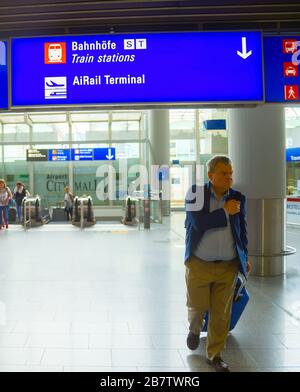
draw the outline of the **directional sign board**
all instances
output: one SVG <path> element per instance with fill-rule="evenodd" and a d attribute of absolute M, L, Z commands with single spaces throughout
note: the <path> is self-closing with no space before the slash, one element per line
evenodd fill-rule
<path fill-rule="evenodd" d="M 116 158 L 116 153 L 115 148 L 97 148 L 99 149 L 94 149 L 94 160 L 115 160 Z"/>
<path fill-rule="evenodd" d="M 300 162 L 300 148 L 298 147 L 296 148 L 292 148 L 286 149 L 286 161 L 289 162 Z"/>
<path fill-rule="evenodd" d="M 8 75 L 7 56 L 7 46 L 6 42 L 4 42 L 0 41 L 0 109 L 7 109 L 8 107 Z"/>
<path fill-rule="evenodd" d="M 71 159 L 74 161 L 82 161 L 103 160 L 115 160 L 116 158 L 115 148 L 81 148 L 77 149 L 72 149 L 71 152 Z"/>
<path fill-rule="evenodd" d="M 59 162 L 66 161 L 70 161 L 70 149 L 50 149 L 48 153 L 48 160 L 51 161 L 61 161 Z"/>
<path fill-rule="evenodd" d="M 115 148 L 79 148 L 77 149 L 31 149 L 27 150 L 27 161 L 51 161 L 55 162 L 72 161 L 82 161 L 105 160 L 116 160 L 116 153 Z"/>
<path fill-rule="evenodd" d="M 48 161 L 48 150 L 46 149 L 29 149 L 25 152 L 27 153 L 26 155 L 27 161 Z"/>
<path fill-rule="evenodd" d="M 103 104 L 153 104 L 210 102 L 214 103 L 239 102 L 263 102 L 262 53 L 262 43 L 261 32 L 191 32 L 187 33 L 116 34 L 104 35 L 19 38 L 12 39 L 12 103 L 14 107 L 38 105 Z"/>
<path fill-rule="evenodd" d="M 293 103 L 300 102 L 300 75 L 299 71 L 300 51 L 300 36 L 277 36 L 275 37 L 265 37 L 264 40 L 265 87 L 265 96 L 266 102 L 270 102 Z"/>

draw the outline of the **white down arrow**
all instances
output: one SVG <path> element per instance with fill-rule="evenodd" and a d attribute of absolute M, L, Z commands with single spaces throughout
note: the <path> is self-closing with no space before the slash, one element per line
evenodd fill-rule
<path fill-rule="evenodd" d="M 237 50 L 237 55 L 243 58 L 243 59 L 247 59 L 251 54 L 252 56 L 252 50 L 251 50 L 247 52 L 247 46 L 246 37 L 242 37 L 242 52 L 238 51 Z"/>
<path fill-rule="evenodd" d="M 115 157 L 114 156 L 114 155 L 111 154 L 111 148 L 108 148 L 108 155 L 106 155 L 106 157 L 109 161 L 110 160 Z"/>

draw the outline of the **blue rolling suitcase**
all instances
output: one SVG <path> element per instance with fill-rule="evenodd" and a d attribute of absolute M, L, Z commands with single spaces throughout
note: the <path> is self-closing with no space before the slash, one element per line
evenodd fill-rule
<path fill-rule="evenodd" d="M 239 275 L 237 279 L 232 307 L 232 310 L 230 326 L 229 330 L 230 330 L 234 329 L 244 310 L 249 300 L 249 294 L 245 286 L 246 282 L 245 278 Z M 204 319 L 205 321 L 204 327 L 202 328 L 202 332 L 207 332 L 208 322 L 208 312 L 207 312 Z"/>

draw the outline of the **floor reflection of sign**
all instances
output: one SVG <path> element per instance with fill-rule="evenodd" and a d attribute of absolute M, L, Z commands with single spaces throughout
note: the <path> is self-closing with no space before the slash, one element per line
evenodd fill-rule
<path fill-rule="evenodd" d="M 297 77 L 298 75 L 298 66 L 294 64 L 291 62 L 284 62 L 284 76 L 287 77 Z"/>
<path fill-rule="evenodd" d="M 289 101 L 298 100 L 299 98 L 299 89 L 298 85 L 285 85 L 284 88 L 284 96 L 285 100 L 291 100 Z"/>
<path fill-rule="evenodd" d="M 45 77 L 44 79 L 45 99 L 66 99 L 67 97 L 67 78 L 65 77 Z"/>

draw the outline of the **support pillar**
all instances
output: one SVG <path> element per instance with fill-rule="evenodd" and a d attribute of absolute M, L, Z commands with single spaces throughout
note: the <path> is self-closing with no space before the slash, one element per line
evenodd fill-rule
<path fill-rule="evenodd" d="M 165 109 L 156 109 L 148 111 L 148 125 L 150 145 L 150 159 L 151 165 L 166 165 L 170 166 L 170 142 L 169 119 L 169 110 Z M 170 200 L 164 200 L 162 203 L 162 213 L 165 217 L 170 215 Z"/>
<path fill-rule="evenodd" d="M 286 270 L 286 255 L 289 253 L 286 248 L 286 175 L 285 152 L 285 122 L 284 107 L 277 105 L 265 105 L 254 108 L 229 109 L 229 155 L 233 162 L 234 178 L 234 186 L 247 195 L 248 215 L 249 260 L 252 264 L 254 274 L 260 276 L 272 276 L 284 274 Z"/>

